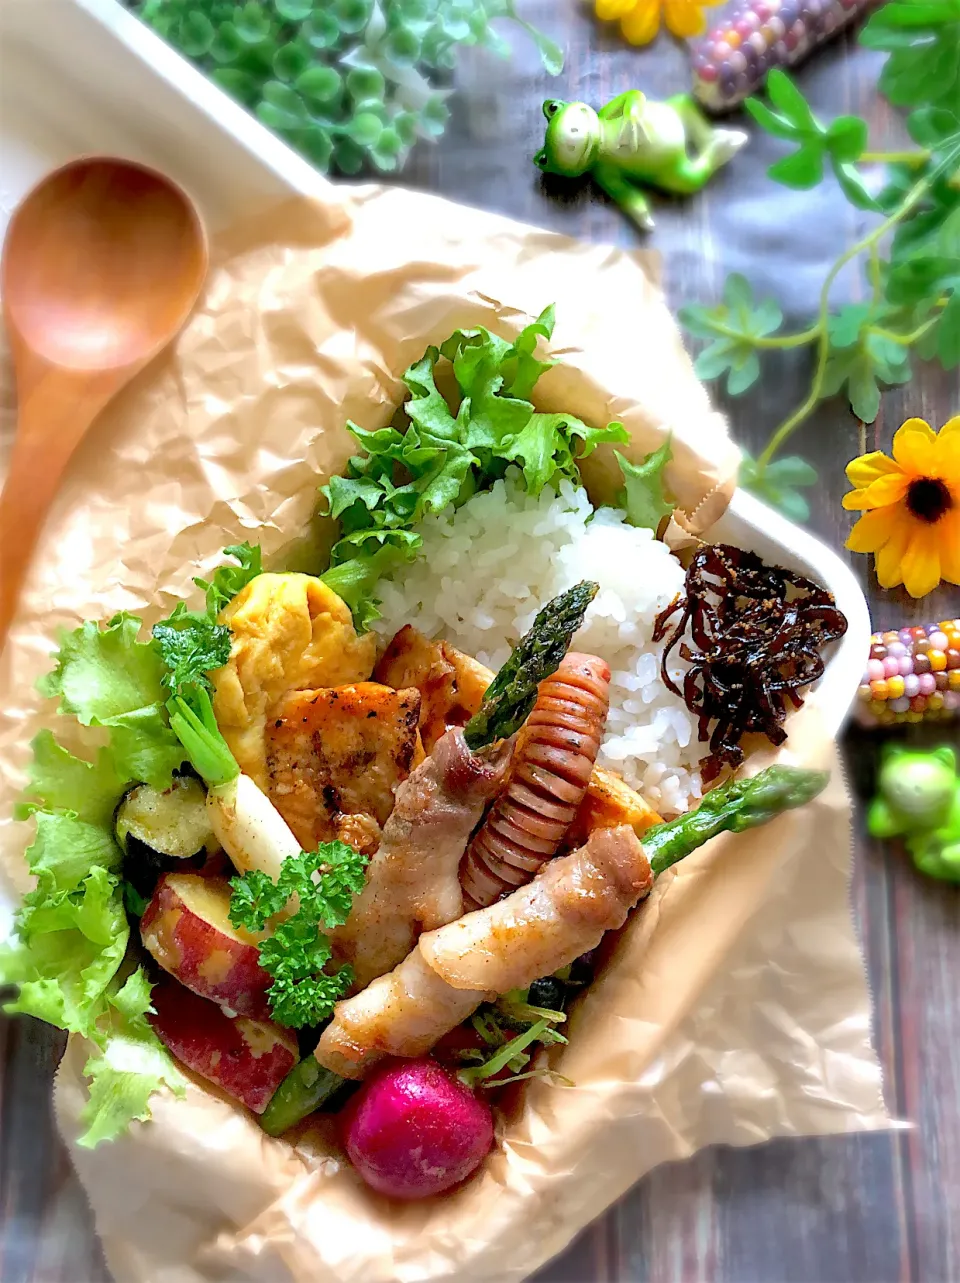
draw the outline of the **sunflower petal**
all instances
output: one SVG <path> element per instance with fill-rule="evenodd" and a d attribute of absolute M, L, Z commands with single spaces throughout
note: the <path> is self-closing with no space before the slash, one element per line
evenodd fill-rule
<path fill-rule="evenodd" d="M 903 473 L 898 471 L 881 477 L 866 487 L 848 493 L 842 497 L 842 506 L 848 510 L 866 510 L 884 507 L 899 503 L 906 496 L 911 480 Z"/>
<path fill-rule="evenodd" d="M 921 598 L 933 591 L 940 583 L 941 573 L 939 532 L 936 527 L 917 523 L 913 525 L 909 543 L 901 560 L 904 587 L 913 598 Z"/>
<path fill-rule="evenodd" d="M 596 0 L 595 9 L 597 17 L 602 20 L 617 20 L 628 14 L 636 6 L 637 0 Z"/>
<path fill-rule="evenodd" d="M 960 505 L 960 416 L 956 416 L 943 425 L 937 437 L 936 458 L 939 477 L 950 485 L 954 494 L 955 501 Z"/>
<path fill-rule="evenodd" d="M 960 586 L 960 508 L 955 508 L 937 525 L 940 538 L 941 579 Z"/>
<path fill-rule="evenodd" d="M 695 0 L 663 0 L 664 21 L 671 33 L 681 39 L 689 38 L 702 33 L 707 23 L 700 4 Z"/>
<path fill-rule="evenodd" d="M 631 12 L 624 16 L 621 22 L 621 29 L 625 38 L 634 45 L 644 45 L 650 43 L 658 33 L 660 22 L 660 0 L 639 0 Z"/>
<path fill-rule="evenodd" d="M 841 501 L 844 509 L 853 511 L 868 510 L 873 507 L 868 498 L 868 493 L 867 489 L 858 489 L 847 493 L 843 496 Z"/>
<path fill-rule="evenodd" d="M 856 458 L 847 465 L 846 475 L 850 483 L 856 487 L 865 488 L 882 476 L 900 471 L 898 465 L 881 451 L 875 451 Z"/>
<path fill-rule="evenodd" d="M 890 539 L 875 553 L 875 569 L 879 584 L 886 590 L 903 583 L 902 560 L 910 541 L 914 524 L 906 510 L 899 510 L 891 525 Z"/>
<path fill-rule="evenodd" d="M 917 418 L 906 420 L 895 434 L 893 440 L 893 457 L 902 469 L 913 476 L 929 476 L 934 475 L 937 436 L 924 420 Z"/>
<path fill-rule="evenodd" d="M 855 552 L 868 553 L 874 552 L 883 546 L 892 535 L 898 513 L 897 508 L 886 508 L 867 512 L 859 519 L 852 529 L 845 544 L 848 549 Z"/>
<path fill-rule="evenodd" d="M 910 483 L 909 478 L 902 473 L 885 475 L 872 483 L 863 493 L 866 502 L 864 506 L 871 508 L 877 508 L 897 503 L 905 497 Z"/>

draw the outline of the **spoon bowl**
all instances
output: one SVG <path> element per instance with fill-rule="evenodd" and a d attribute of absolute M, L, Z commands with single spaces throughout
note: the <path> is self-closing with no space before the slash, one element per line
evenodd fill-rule
<path fill-rule="evenodd" d="M 202 288 L 209 259 L 203 222 L 188 195 L 164 176 L 137 163 L 104 156 L 76 160 L 44 178 L 26 197 L 11 218 L 0 264 L 0 293 L 13 355 L 19 407 L 18 426 L 10 470 L 0 501 L 0 645 L 5 638 L 37 535 L 70 457 L 106 403 L 175 337 L 186 321 Z"/>
<path fill-rule="evenodd" d="M 206 270 L 206 244 L 198 213 L 183 192 L 159 174 L 132 163 L 93 158 L 77 161 L 49 175 L 31 192 L 12 218 L 4 248 L 0 284 L 7 321 L 36 355 L 71 369 L 110 369 L 155 354 L 183 324 L 196 298 Z"/>

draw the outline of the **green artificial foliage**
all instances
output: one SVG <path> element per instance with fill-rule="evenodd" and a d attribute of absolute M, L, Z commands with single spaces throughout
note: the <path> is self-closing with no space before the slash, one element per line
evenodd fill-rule
<path fill-rule="evenodd" d="M 224 89 L 322 171 L 353 175 L 370 168 L 388 173 L 400 169 L 416 139 L 435 139 L 444 133 L 449 114 L 442 79 L 454 68 L 459 47 L 477 44 L 505 57 L 510 49 L 492 25 L 495 19 L 508 19 L 523 28 L 536 43 L 546 70 L 558 75 L 564 60 L 558 47 L 518 15 L 514 0 L 249 0 L 244 5 L 217 0 L 126 0 L 127 6 Z"/>
<path fill-rule="evenodd" d="M 815 482 L 816 473 L 798 457 L 774 461 L 775 455 L 824 398 L 843 392 L 859 420 L 872 423 L 878 415 L 883 388 L 910 380 L 913 356 L 936 361 L 947 371 L 960 368 L 960 0 L 893 0 L 873 13 L 860 34 L 861 45 L 888 53 L 878 87 L 895 106 L 907 109 L 906 127 L 917 149 L 885 153 L 869 150 L 867 121 L 847 115 L 826 124 L 818 120 L 798 88 L 782 70 L 772 71 L 767 80 L 768 104 L 749 98 L 744 107 L 766 132 L 793 145 L 793 151 L 768 169 L 770 178 L 795 190 L 812 188 L 833 176 L 851 205 L 878 215 L 867 234 L 839 256 L 824 278 L 816 321 L 804 332 L 781 334 L 782 310 L 774 300 L 755 301 L 748 282 L 737 273 L 728 277 L 719 306 L 687 305 L 679 315 L 690 334 L 709 342 L 696 361 L 699 375 L 708 379 L 725 377 L 730 395 L 744 393 L 759 377 L 762 351 L 810 347 L 814 356 L 809 393 L 775 430 L 757 459 L 745 457 L 740 482 L 796 519 L 808 507 L 794 487 Z M 838 307 L 832 303 L 833 287 L 845 266 L 861 260 L 866 276 L 865 301 Z M 873 197 L 864 176 L 876 164 L 887 164 L 887 181 Z"/>

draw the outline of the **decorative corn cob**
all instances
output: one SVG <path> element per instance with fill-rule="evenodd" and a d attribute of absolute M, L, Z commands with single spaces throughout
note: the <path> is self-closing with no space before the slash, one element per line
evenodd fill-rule
<path fill-rule="evenodd" d="M 872 634 L 869 657 L 855 707 L 855 720 L 863 726 L 872 727 L 909 723 L 950 721 L 960 716 L 960 618 L 919 626 L 911 626 Z"/>
<path fill-rule="evenodd" d="M 707 35 L 692 43 L 694 95 L 707 110 L 714 112 L 730 110 L 745 97 L 759 89 L 772 68 L 793 66 L 860 14 L 864 13 L 878 0 L 746 0 Z"/>

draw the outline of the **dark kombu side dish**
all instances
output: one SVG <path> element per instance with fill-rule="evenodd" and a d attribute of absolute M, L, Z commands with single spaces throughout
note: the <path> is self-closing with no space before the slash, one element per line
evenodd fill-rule
<path fill-rule="evenodd" d="M 671 623 L 673 631 L 663 653 L 661 672 L 664 682 L 700 718 L 699 739 L 707 741 L 710 722 L 716 723 L 710 738 L 711 755 L 701 764 L 704 783 L 716 779 L 725 766 L 735 770 L 745 758 L 740 742 L 746 733 L 760 733 L 777 746 L 787 738 L 783 726 L 789 708 L 803 705 L 801 691 L 824 673 L 823 647 L 846 634 L 848 623 L 830 593 L 806 578 L 781 567 L 767 565 L 755 554 L 727 545 L 705 545 L 694 555 L 687 572 L 684 595 L 658 617 L 653 639 L 663 640 Z M 669 656 L 678 645 L 680 656 L 690 664 L 681 689 L 668 673 Z M 681 640 L 689 624 L 693 645 Z"/>

